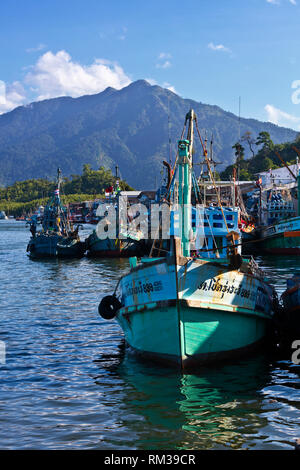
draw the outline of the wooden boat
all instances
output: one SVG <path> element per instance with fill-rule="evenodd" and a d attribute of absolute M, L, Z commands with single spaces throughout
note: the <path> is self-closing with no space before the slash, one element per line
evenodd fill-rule
<path fill-rule="evenodd" d="M 300 217 L 295 217 L 291 218 L 284 219 L 277 223 L 273 225 L 263 228 L 261 228 L 260 233 L 261 242 L 260 245 L 263 250 L 268 253 L 272 254 L 289 255 L 289 254 L 300 255 Z"/>
<path fill-rule="evenodd" d="M 158 361 L 177 365 L 186 368 L 213 361 L 217 361 L 240 355 L 253 349 L 263 342 L 272 321 L 276 299 L 275 291 L 266 281 L 263 274 L 253 259 L 243 259 L 240 254 L 240 233 L 238 227 L 238 208 L 209 207 L 191 208 L 191 181 L 195 182 L 192 176 L 193 126 L 197 119 L 192 109 L 186 117 L 189 127 L 187 139 L 179 141 L 177 163 L 174 175 L 179 172 L 178 199 L 179 227 L 174 223 L 171 229 L 172 249 L 166 258 L 142 258 L 140 264 L 135 257 L 130 259 L 131 271 L 121 278 L 113 295 L 104 297 L 99 305 L 99 313 L 104 318 L 110 319 L 115 317 L 123 330 L 127 344 L 140 355 Z M 193 240 L 195 232 L 192 227 L 192 211 L 202 213 L 202 222 L 196 228 L 202 230 L 202 249 L 193 249 Z M 205 156 L 208 151 L 203 147 Z M 199 236 L 194 243 L 199 242 Z"/>
<path fill-rule="evenodd" d="M 127 229 L 127 220 L 124 223 L 120 222 L 119 209 L 119 203 L 120 191 L 117 189 L 112 191 L 105 201 L 100 201 L 95 212 L 94 219 L 96 218 L 98 224 L 105 220 L 107 212 L 111 209 L 115 214 L 115 224 L 116 228 L 114 236 L 102 238 L 98 232 L 98 225 L 89 236 L 86 241 L 88 256 L 95 257 L 117 258 L 135 256 L 142 256 L 149 252 L 149 249 L 144 239 L 138 236 L 138 234 Z M 123 225 L 126 225 L 126 229 L 123 231 Z"/>
<path fill-rule="evenodd" d="M 277 184 L 273 181 L 272 185 L 266 186 L 259 185 L 259 197 L 257 197 L 257 210 L 258 226 L 255 232 L 257 239 L 261 241 L 255 247 L 266 253 L 285 255 L 293 254 L 300 255 L 300 200 L 299 196 L 300 186 L 300 171 L 297 176 L 287 167 L 294 181 L 289 181 L 285 184 Z"/>
<path fill-rule="evenodd" d="M 74 229 L 73 225 L 69 221 L 66 209 L 62 206 L 60 198 L 61 174 L 58 168 L 57 186 L 53 196 L 45 208 L 42 223 L 42 229 L 39 231 L 36 230 L 37 220 L 32 216 L 30 224 L 31 237 L 26 250 L 31 258 L 54 257 L 79 257 L 83 256 L 86 249 L 85 242 L 81 242 L 78 232 L 79 226 Z"/>
<path fill-rule="evenodd" d="M 112 238 L 114 239 L 107 238 L 103 240 L 98 237 L 96 229 L 89 236 L 87 240 L 87 244 L 88 256 L 93 257 L 118 258 L 127 258 L 133 256 L 141 256 L 145 254 L 145 251 L 141 248 L 145 246 L 144 245 L 143 240 L 134 240 L 128 237 L 124 240 L 117 238 Z"/>

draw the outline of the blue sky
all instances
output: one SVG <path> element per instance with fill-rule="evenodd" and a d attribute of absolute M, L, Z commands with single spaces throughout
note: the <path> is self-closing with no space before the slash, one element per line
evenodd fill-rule
<path fill-rule="evenodd" d="M 241 116 L 273 121 L 278 124 L 300 130 L 300 0 L 191 0 L 187 3 L 175 0 L 109 0 L 42 0 L 12 0 L 1 4 L 0 55 L 0 112 L 6 112 L 21 104 L 25 104 L 31 101 L 65 95 L 76 96 L 100 92 L 108 86 L 120 88 L 138 79 L 145 79 L 174 91 L 182 97 L 217 105 L 238 115 L 240 95 L 241 99 Z"/>

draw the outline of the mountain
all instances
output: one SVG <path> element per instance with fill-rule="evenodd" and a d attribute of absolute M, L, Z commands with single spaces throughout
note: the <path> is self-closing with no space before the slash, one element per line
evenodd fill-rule
<path fill-rule="evenodd" d="M 172 158 L 174 162 L 178 139 L 181 135 L 186 114 L 191 107 L 195 110 L 202 138 L 213 139 L 214 158 L 222 163 L 218 170 L 233 162 L 234 152 L 231 147 L 238 140 L 239 130 L 239 117 L 218 107 L 182 98 L 169 90 L 156 86 L 152 86 L 144 80 L 139 80 L 120 90 L 109 88 L 98 94 L 83 96 L 79 98 L 63 97 L 37 102 L 17 108 L 10 112 L 0 116 L 0 185 L 7 185 L 19 180 L 42 177 L 55 178 L 57 166 L 61 168 L 64 176 L 81 173 L 83 164 L 88 162 L 95 170 L 101 165 L 112 168 L 117 164 L 120 169 L 121 177 L 127 180 L 130 185 L 138 189 L 153 189 L 159 182 L 163 159 L 169 160 L 170 151 L 169 138 L 171 142 Z M 255 139 L 260 131 L 268 131 L 275 144 L 294 140 L 297 134 L 294 130 L 277 126 L 267 122 L 240 118 L 240 136 L 249 130 Z M 195 162 L 200 161 L 201 155 L 200 144 L 196 141 Z"/>

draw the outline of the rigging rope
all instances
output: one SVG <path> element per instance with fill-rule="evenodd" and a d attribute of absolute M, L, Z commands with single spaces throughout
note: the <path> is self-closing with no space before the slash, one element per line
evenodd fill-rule
<path fill-rule="evenodd" d="M 225 225 L 228 233 L 229 233 L 229 230 L 226 219 L 223 209 L 219 193 L 218 192 L 215 182 L 214 177 L 211 170 L 209 161 L 207 157 L 207 150 L 205 149 L 204 148 L 202 140 L 198 126 L 197 120 L 196 116 L 195 118 L 196 128 L 204 151 L 204 155 L 206 162 L 214 188 L 216 192 L 216 194 L 218 201 L 219 206 L 221 210 Z"/>

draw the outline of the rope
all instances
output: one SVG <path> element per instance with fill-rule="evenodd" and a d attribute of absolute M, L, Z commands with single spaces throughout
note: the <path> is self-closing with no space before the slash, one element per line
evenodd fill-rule
<path fill-rule="evenodd" d="M 225 225 L 228 233 L 229 233 L 229 230 L 226 219 L 223 209 L 219 193 L 218 193 L 214 178 L 211 170 L 209 162 L 207 156 L 207 152 L 205 149 L 204 151 L 204 155 L 206 162 L 214 188 L 215 189 L 219 205 L 219 206 L 221 210 Z M 198 126 L 197 120 L 195 117 L 196 128 L 202 145 L 204 150 L 203 141 L 202 140 Z"/>
<path fill-rule="evenodd" d="M 235 247 L 240 246 L 244 246 L 248 244 L 257 243 L 263 241 L 267 239 L 269 239 L 269 237 L 268 236 L 259 239 L 246 241 L 236 244 L 235 243 Z M 197 251 L 214 251 L 214 249 L 210 249 L 206 250 L 205 250 L 202 249 Z M 226 244 L 225 246 L 221 246 L 222 249 L 227 248 Z"/>

